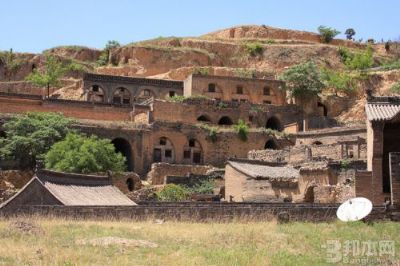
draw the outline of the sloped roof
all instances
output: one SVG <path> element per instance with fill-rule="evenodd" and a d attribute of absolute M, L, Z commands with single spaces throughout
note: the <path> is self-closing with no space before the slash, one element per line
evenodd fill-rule
<path fill-rule="evenodd" d="M 370 121 L 387 121 L 393 119 L 400 111 L 400 105 L 396 104 L 388 103 L 369 103 L 367 104 L 366 105 L 366 109 L 367 119 Z"/>
<path fill-rule="evenodd" d="M 30 190 L 30 184 L 36 183 L 40 184 L 44 191 L 49 193 L 63 205 L 70 206 L 131 206 L 136 204 L 132 201 L 113 185 L 110 178 L 106 176 L 83 175 L 77 174 L 68 174 L 45 170 L 39 170 L 36 174 L 26 186 L 7 202 L 4 205 L 26 191 Z"/>
<path fill-rule="evenodd" d="M 267 179 L 274 180 L 272 179 L 283 180 L 287 180 L 298 179 L 300 176 L 299 170 L 296 169 L 290 166 L 273 166 L 265 164 L 262 162 L 250 160 L 240 160 L 242 161 L 234 160 L 229 160 L 227 163 L 237 170 L 253 178 L 258 179 Z"/>
<path fill-rule="evenodd" d="M 400 112 L 400 97 L 396 96 L 374 96 L 370 95 L 367 100 L 368 101 L 365 107 L 367 118 L 370 121 L 389 121 L 396 117 Z"/>

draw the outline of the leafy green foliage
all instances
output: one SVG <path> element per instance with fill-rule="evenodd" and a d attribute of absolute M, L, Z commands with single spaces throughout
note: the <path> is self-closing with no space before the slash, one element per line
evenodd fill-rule
<path fill-rule="evenodd" d="M 202 180 L 191 187 L 187 187 L 187 190 L 192 194 L 212 194 L 215 186 L 215 183 L 213 179 L 206 179 Z"/>
<path fill-rule="evenodd" d="M 353 55 L 347 48 L 343 47 L 339 47 L 338 50 L 339 55 L 341 59 L 342 63 L 345 63 L 349 58 L 350 60 L 353 56 Z"/>
<path fill-rule="evenodd" d="M 286 87 L 291 93 L 293 97 L 303 97 L 317 95 L 325 87 L 323 81 L 322 83 L 321 75 L 316 66 L 313 62 L 311 62 L 300 64 L 291 67 L 282 74 L 279 79 L 286 81 Z"/>
<path fill-rule="evenodd" d="M 110 55 L 111 51 L 121 46 L 120 43 L 114 40 L 111 40 L 106 43 L 105 47 L 99 57 L 96 63 L 99 66 L 104 66 L 109 64 L 110 62 Z"/>
<path fill-rule="evenodd" d="M 400 81 L 391 86 L 390 91 L 393 93 L 400 94 Z"/>
<path fill-rule="evenodd" d="M 53 113 L 27 113 L 27 114 L 14 117 L 3 125 L 7 136 L 7 138 L 0 138 L 0 158 L 19 160 L 23 167 L 33 167 L 37 158 L 42 158 L 54 143 L 64 138 L 69 131 L 70 131 L 68 127 L 73 121 L 59 114 Z"/>
<path fill-rule="evenodd" d="M 201 128 L 208 131 L 208 135 L 209 139 L 213 142 L 216 142 L 217 140 L 218 128 L 210 126 L 206 124 L 201 124 L 200 127 Z"/>
<path fill-rule="evenodd" d="M 350 40 L 351 40 L 356 33 L 354 29 L 352 28 L 348 28 L 347 30 L 346 28 L 345 34 L 347 39 Z"/>
<path fill-rule="evenodd" d="M 350 164 L 350 161 L 347 159 L 342 160 L 340 161 L 340 165 L 341 169 L 345 170 L 349 168 Z"/>
<path fill-rule="evenodd" d="M 381 64 L 381 69 L 384 70 L 389 70 L 400 69 L 400 60 L 396 60 L 396 61 L 389 62 L 382 65 Z"/>
<path fill-rule="evenodd" d="M 107 139 L 100 139 L 96 136 L 87 137 L 83 135 L 74 133 L 68 133 L 65 139 L 54 144 L 45 156 L 45 165 L 47 169 L 73 173 L 94 173 L 105 172 L 108 170 L 119 172 L 125 170 L 125 158 L 121 153 L 116 153 L 114 145 Z"/>
<path fill-rule="evenodd" d="M 5 77 L 7 77 L 10 81 L 13 74 L 14 75 L 16 71 L 20 68 L 23 62 L 21 59 L 17 59 L 14 54 L 12 49 L 11 49 L 8 51 L 0 52 L 0 61 L 3 62 L 4 65 Z"/>
<path fill-rule="evenodd" d="M 351 55 L 346 59 L 345 64 L 348 69 L 355 70 L 362 70 L 373 67 L 374 62 L 373 55 L 373 51 L 371 47 L 367 47 L 366 51 L 356 53 Z"/>
<path fill-rule="evenodd" d="M 322 72 L 322 79 L 323 79 L 326 86 L 334 89 L 336 94 L 340 92 L 348 95 L 355 91 L 357 86 L 356 79 L 352 76 L 346 72 L 340 71 L 336 71 L 325 68 Z"/>
<path fill-rule="evenodd" d="M 81 73 L 84 73 L 89 71 L 89 69 L 84 65 L 83 64 L 72 61 L 67 67 L 68 72 L 69 71 Z"/>
<path fill-rule="evenodd" d="M 185 96 L 181 95 L 174 95 L 176 96 L 168 97 L 169 102 L 170 101 L 173 102 L 177 102 L 181 103 L 185 101 L 186 100 L 192 99 L 194 100 L 198 99 L 199 100 L 203 99 L 207 99 L 207 97 L 202 95 Z"/>
<path fill-rule="evenodd" d="M 323 27 L 322 25 L 318 27 L 318 31 L 321 36 L 321 40 L 325 43 L 327 43 L 331 42 L 334 38 L 336 36 L 341 32 L 333 28 L 324 26 Z"/>
<path fill-rule="evenodd" d="M 264 49 L 262 44 L 258 42 L 249 42 L 244 45 L 246 51 L 252 56 L 262 55 Z"/>
<path fill-rule="evenodd" d="M 247 141 L 248 137 L 249 128 L 247 124 L 246 124 L 244 120 L 240 119 L 239 119 L 237 124 L 234 125 L 234 128 L 238 134 L 240 139 L 243 141 Z"/>
<path fill-rule="evenodd" d="M 45 64 L 44 71 L 41 71 L 41 72 L 36 69 L 26 77 L 26 80 L 38 86 L 47 86 L 48 89 L 51 86 L 59 86 L 59 80 L 67 71 L 67 67 L 64 66 L 61 61 L 56 58 L 56 57 L 48 55 L 46 58 Z"/>
<path fill-rule="evenodd" d="M 188 189 L 182 186 L 174 184 L 167 184 L 161 191 L 156 193 L 156 198 L 157 196 L 158 201 L 169 201 L 173 202 L 178 201 L 184 201 L 189 199 L 190 195 L 190 193 Z"/>

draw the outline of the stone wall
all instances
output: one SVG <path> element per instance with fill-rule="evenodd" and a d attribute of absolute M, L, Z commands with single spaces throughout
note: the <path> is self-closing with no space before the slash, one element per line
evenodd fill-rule
<path fill-rule="evenodd" d="M 215 169 L 211 166 L 205 165 L 184 165 L 164 163 L 154 163 L 151 167 L 151 171 L 147 175 L 147 179 L 151 181 L 153 185 L 160 185 L 165 183 L 166 176 L 185 176 L 189 174 L 200 175 L 206 175 L 208 171 Z"/>
<path fill-rule="evenodd" d="M 276 219 L 279 214 L 287 213 L 292 221 L 325 222 L 336 220 L 336 211 L 339 205 L 317 204 L 294 204 L 240 203 L 160 203 L 158 204 L 152 203 L 147 205 L 127 206 L 39 206 L 22 206 L 11 209 L 0 209 L 0 217 L 25 216 L 29 215 L 58 217 L 74 219 L 95 219 L 99 220 L 106 219 L 117 219 L 140 220 L 159 219 L 202 222 L 224 222 L 241 220 L 246 221 L 256 220 L 261 221 Z M 384 207 L 374 207 L 373 211 L 367 218 L 373 220 L 385 219 L 389 216 Z"/>

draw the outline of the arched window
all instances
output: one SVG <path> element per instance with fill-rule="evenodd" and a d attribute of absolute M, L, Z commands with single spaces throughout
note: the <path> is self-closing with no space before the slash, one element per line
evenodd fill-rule
<path fill-rule="evenodd" d="M 239 85 L 236 87 L 236 94 L 243 94 L 244 92 L 243 93 L 244 89 L 243 91 L 243 86 Z"/>
<path fill-rule="evenodd" d="M 114 104 L 118 104 L 129 105 L 131 102 L 131 93 L 125 88 L 122 87 L 115 90 L 113 96 L 113 102 Z"/>
<path fill-rule="evenodd" d="M 278 149 L 278 146 L 274 140 L 271 139 L 269 140 L 265 143 L 264 149 L 270 149 L 274 150 Z"/>
<path fill-rule="evenodd" d="M 154 145 L 153 152 L 153 161 L 156 162 L 164 162 L 173 163 L 175 159 L 175 155 L 174 148 L 172 143 L 169 139 L 165 137 L 160 137 Z"/>
<path fill-rule="evenodd" d="M 280 131 L 282 130 L 281 125 L 279 119 L 273 116 L 274 117 L 270 117 L 267 121 L 266 124 L 266 128 L 268 128 L 274 130 Z"/>
<path fill-rule="evenodd" d="M 134 170 L 133 161 L 132 151 L 130 143 L 125 139 L 121 138 L 117 138 L 113 140 L 112 143 L 114 145 L 116 152 L 118 152 L 122 154 L 126 159 L 126 167 L 128 171 L 132 171 Z"/>
<path fill-rule="evenodd" d="M 100 86 L 95 84 L 90 87 L 86 94 L 87 101 L 92 102 L 105 102 L 105 95 L 104 91 Z"/>
<path fill-rule="evenodd" d="M 224 116 L 220 118 L 218 122 L 219 125 L 232 125 L 233 123 L 230 117 L 226 116 Z"/>
<path fill-rule="evenodd" d="M 197 120 L 197 121 L 204 122 L 211 122 L 211 121 L 209 117 L 205 115 L 202 115 L 198 117 Z"/>
<path fill-rule="evenodd" d="M 202 148 L 199 142 L 195 139 L 189 139 L 185 146 L 184 145 L 183 155 L 184 163 L 193 164 L 201 164 L 203 161 L 203 153 Z"/>

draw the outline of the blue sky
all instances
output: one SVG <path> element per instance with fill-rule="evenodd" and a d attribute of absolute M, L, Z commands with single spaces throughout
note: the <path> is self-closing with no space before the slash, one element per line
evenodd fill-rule
<path fill-rule="evenodd" d="M 349 27 L 353 27 L 357 33 L 356 38 L 393 39 L 400 37 L 400 23 L 399 16 L 400 0 L 297 0 L 196 0 L 130 0 L 1 0 L 0 23 L 1 27 L 0 50 L 12 48 L 16 51 L 25 52 L 40 52 L 45 49 L 61 45 L 82 45 L 101 49 L 108 40 L 117 40 L 122 44 L 162 36 L 195 36 L 236 25 L 253 24 L 263 24 L 276 27 L 311 31 L 315 32 L 318 25 L 325 25 L 333 27 L 343 32 Z"/>

